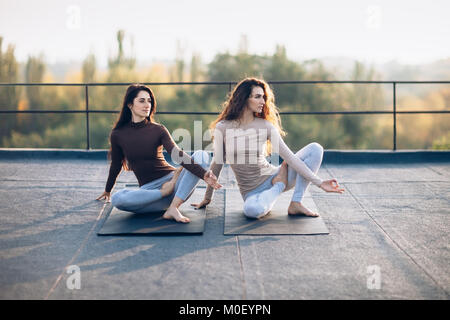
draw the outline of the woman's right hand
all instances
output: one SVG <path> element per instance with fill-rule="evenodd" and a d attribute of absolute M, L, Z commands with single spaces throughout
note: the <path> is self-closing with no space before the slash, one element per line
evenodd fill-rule
<path fill-rule="evenodd" d="M 103 192 L 101 196 L 100 196 L 95 200 L 107 200 L 105 201 L 109 203 L 111 199 L 111 193 L 109 192 L 105 192 L 107 191 Z"/>
<path fill-rule="evenodd" d="M 206 207 L 211 201 L 212 200 L 204 199 L 199 203 L 197 204 L 191 204 L 191 206 L 192 206 L 196 209 L 200 209 Z"/>
<path fill-rule="evenodd" d="M 205 174 L 203 180 L 210 186 L 216 190 L 221 188 L 223 186 L 219 184 L 218 181 L 217 177 L 215 176 L 211 170 L 208 170 Z"/>

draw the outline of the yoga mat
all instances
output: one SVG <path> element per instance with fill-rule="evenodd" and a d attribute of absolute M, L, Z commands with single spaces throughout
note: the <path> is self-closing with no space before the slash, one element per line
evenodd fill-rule
<path fill-rule="evenodd" d="M 202 234 L 204 229 L 206 214 L 206 209 L 196 210 L 189 208 L 191 198 L 179 208 L 182 214 L 190 218 L 191 223 L 180 223 L 173 220 L 167 220 L 162 218 L 164 211 L 151 213 L 133 213 L 120 210 L 116 207 L 110 206 L 110 211 L 105 220 L 100 230 L 97 234 L 102 236 L 107 235 L 158 235 L 183 234 L 187 235 Z"/>
<path fill-rule="evenodd" d="M 255 219 L 247 218 L 243 212 L 243 200 L 238 190 L 232 189 L 227 189 L 225 195 L 225 216 L 224 235 L 301 235 L 330 234 L 327 228 L 322 217 L 290 216 L 286 213 L 293 193 L 293 189 L 282 193 L 278 198 L 272 210 L 265 216 L 259 219 Z M 310 193 L 307 191 L 302 202 L 307 207 L 311 210 L 319 213 Z"/>

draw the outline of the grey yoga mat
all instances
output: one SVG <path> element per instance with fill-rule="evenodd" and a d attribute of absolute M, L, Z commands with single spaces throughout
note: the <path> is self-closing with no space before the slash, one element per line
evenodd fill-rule
<path fill-rule="evenodd" d="M 234 189 L 227 189 L 225 195 L 225 216 L 224 235 L 303 235 L 328 234 L 329 232 L 322 218 L 320 217 L 292 216 L 288 216 L 287 211 L 293 192 L 292 190 L 282 193 L 277 200 L 272 210 L 265 217 L 258 219 L 247 218 L 243 212 L 243 200 L 238 190 Z M 307 191 L 302 202 L 307 207 L 317 212 L 317 208 L 309 192 Z"/>
<path fill-rule="evenodd" d="M 144 213 L 133 213 L 120 210 L 118 208 L 111 206 L 102 226 L 97 234 L 100 235 L 159 235 L 182 234 L 187 235 L 202 234 L 204 230 L 206 214 L 206 209 L 195 210 L 189 207 L 190 200 L 179 208 L 182 214 L 190 218 L 190 223 L 180 223 L 173 220 L 167 220 L 161 217 L 164 212 Z"/>

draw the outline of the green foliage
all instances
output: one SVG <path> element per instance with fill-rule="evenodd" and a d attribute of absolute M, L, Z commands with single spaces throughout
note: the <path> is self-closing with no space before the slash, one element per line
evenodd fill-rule
<path fill-rule="evenodd" d="M 2 46 L 3 40 L 0 36 L 0 82 L 10 83 L 14 83 L 18 82 L 18 64 L 15 58 L 13 46 L 9 45 L 4 53 Z M 0 108 L 4 110 L 17 110 L 20 96 L 20 88 L 13 86 L 0 87 Z M 0 140 L 4 137 L 8 136 L 14 128 L 16 120 L 16 114 L 9 117 L 1 116 L 0 121 Z"/>
<path fill-rule="evenodd" d="M 124 67 L 128 69 L 132 69 L 134 68 L 136 63 L 136 59 L 133 57 L 126 57 L 124 51 L 124 43 L 125 33 L 123 30 L 119 30 L 117 33 L 118 50 L 117 54 L 114 58 L 110 58 L 108 62 L 109 69 L 114 69 L 118 67 Z"/>
<path fill-rule="evenodd" d="M 117 34 L 117 53 L 109 60 L 107 73 L 98 73 L 95 55 L 87 55 L 77 78 L 84 83 L 106 82 L 117 83 L 176 81 L 190 81 L 237 82 L 248 76 L 263 78 L 267 81 L 300 80 L 336 80 L 333 73 L 326 69 L 320 60 L 311 60 L 299 63 L 288 58 L 285 46 L 278 45 L 272 55 L 253 55 L 248 53 L 245 41 L 241 43 L 239 53 L 233 54 L 226 52 L 218 53 L 208 65 L 203 64 L 200 56 L 195 53 L 187 64 L 182 50 L 179 45 L 176 60 L 170 67 L 155 64 L 148 70 L 137 70 L 135 57 L 125 53 L 124 44 L 127 35 L 121 30 Z M 320 142 L 326 149 L 392 149 L 392 115 L 282 115 L 282 124 L 287 134 L 285 141 L 295 152 L 312 141 Z M 339 111 L 376 110 L 391 108 L 385 102 L 391 91 L 386 93 L 379 84 L 313 84 L 272 84 L 276 99 L 276 103 L 280 111 Z M 0 118 L 0 141 L 2 147 L 72 148 L 86 148 L 86 119 L 84 114 L 18 114 Z M 66 110 L 85 110 L 85 87 L 26 86 L 22 92 L 19 87 L 0 87 L 0 107 L 16 110 L 36 110 L 43 109 Z M 219 112 L 232 86 L 223 85 L 152 86 L 158 102 L 158 112 L 169 111 L 206 111 Z M 412 117 L 410 121 L 398 121 L 398 134 L 404 146 L 414 148 L 450 149 L 449 122 L 442 118 L 430 120 L 426 117 Z M 120 110 L 126 86 L 88 86 L 89 110 Z M 109 134 L 118 114 L 90 113 L 89 119 L 91 149 L 109 149 Z M 163 124 L 172 132 L 180 128 L 188 129 L 193 139 L 195 121 L 201 121 L 202 136 L 216 116 L 168 115 L 156 113 L 156 120 Z M 18 82 L 18 65 L 14 56 L 14 47 L 9 46 L 6 51 L 2 51 L 0 36 L 0 82 Z M 28 57 L 25 67 L 25 82 L 39 83 L 44 81 L 47 74 L 44 56 Z M 356 61 L 350 80 L 375 80 L 379 78 L 373 67 L 369 68 Z M 425 104 L 433 105 L 437 100 L 440 108 L 449 108 L 450 91 L 442 89 L 422 98 Z M 427 131 L 428 135 L 419 134 L 412 124 Z M 205 140 L 202 147 L 206 147 L 211 141 Z"/>
<path fill-rule="evenodd" d="M 82 67 L 82 79 L 83 83 L 87 83 L 94 82 L 96 77 L 96 59 L 94 54 L 89 54 L 83 62 Z"/>
<path fill-rule="evenodd" d="M 447 132 L 447 134 L 433 141 L 432 149 L 437 150 L 450 150 L 450 132 Z"/>

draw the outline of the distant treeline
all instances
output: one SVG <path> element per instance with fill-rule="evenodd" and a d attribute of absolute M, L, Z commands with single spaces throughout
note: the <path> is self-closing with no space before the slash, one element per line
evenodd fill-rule
<path fill-rule="evenodd" d="M 247 76 L 261 77 L 267 81 L 276 80 L 340 80 L 318 60 L 298 62 L 289 59 L 284 46 L 278 45 L 272 55 L 251 55 L 244 49 L 234 54 L 226 52 L 218 53 L 210 63 L 204 64 L 198 54 L 186 61 L 181 53 L 171 66 L 156 63 L 148 68 L 140 69 L 136 67 L 136 59 L 123 51 L 124 32 L 117 33 L 118 50 L 115 56 L 109 59 L 107 71 L 99 72 L 95 55 L 89 55 L 84 59 L 81 70 L 69 73 L 66 77 L 66 82 L 109 82 L 130 83 L 135 82 L 226 81 L 238 81 Z M 319 142 L 327 149 L 392 149 L 393 121 L 391 114 L 381 115 L 282 115 L 282 125 L 287 132 L 286 141 L 294 151 L 313 141 Z M 289 84 L 285 85 L 272 85 L 280 111 L 369 111 L 392 110 L 392 86 L 379 84 Z M 84 114 L 0 114 L 0 147 L 15 148 L 29 147 L 36 148 L 86 148 L 86 119 Z M 2 86 L 0 90 L 0 110 L 83 110 L 85 106 L 85 92 L 83 87 L 41 86 Z M 397 148 L 402 149 L 450 149 L 450 118 L 447 114 L 419 115 L 398 115 L 397 120 Z M 158 86 L 153 88 L 158 102 L 158 111 L 211 111 L 218 112 L 229 91 L 229 86 L 211 85 Z M 9 83 L 23 82 L 30 83 L 53 82 L 52 75 L 47 71 L 44 56 L 30 56 L 26 62 L 23 75 L 19 75 L 19 65 L 15 58 L 14 47 L 10 45 L 4 50 L 0 36 L 0 82 Z M 397 110 L 422 110 L 427 109 L 446 110 L 450 109 L 450 85 L 428 85 L 429 89 L 417 95 L 411 94 L 411 88 L 403 92 L 400 87 L 397 96 Z M 89 110 L 119 110 L 126 87 L 118 86 L 94 86 L 89 88 Z M 98 113 L 89 115 L 91 149 L 109 149 L 108 137 L 117 114 Z M 194 120 L 202 121 L 202 130 L 206 131 L 214 116 L 170 115 L 157 115 L 156 119 L 163 124 L 172 132 L 178 128 L 184 128 L 194 132 Z M 375 81 L 381 79 L 374 69 L 356 61 L 349 80 Z"/>

